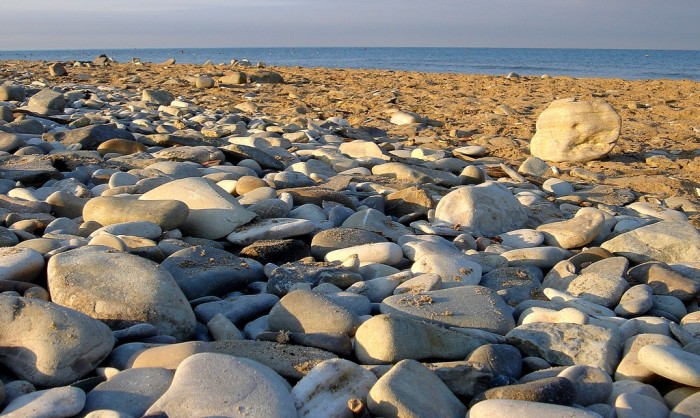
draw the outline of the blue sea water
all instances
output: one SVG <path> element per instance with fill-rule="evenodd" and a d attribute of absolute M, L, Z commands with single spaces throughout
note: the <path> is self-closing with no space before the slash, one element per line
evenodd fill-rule
<path fill-rule="evenodd" d="M 260 61 L 277 66 L 288 66 L 401 70 L 426 72 L 501 75 L 513 72 L 523 75 L 561 75 L 575 77 L 597 77 L 631 79 L 686 79 L 700 81 L 700 51 L 591 49 L 474 48 L 327 48 L 220 48 L 80 50 L 12 51 L 0 51 L 0 60 L 22 59 L 27 60 L 65 61 L 78 60 L 89 61 L 101 54 L 106 54 L 119 62 L 127 62 L 136 56 L 144 62 L 162 62 L 169 58 L 175 58 L 177 62 L 200 64 L 210 60 L 216 63 L 245 58 L 254 63 Z"/>

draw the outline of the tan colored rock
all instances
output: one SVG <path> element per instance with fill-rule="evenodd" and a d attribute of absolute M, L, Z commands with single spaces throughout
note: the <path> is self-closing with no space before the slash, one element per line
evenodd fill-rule
<path fill-rule="evenodd" d="M 532 155 L 547 161 L 560 162 L 584 162 L 598 159 L 608 154 L 613 148 L 620 134 L 621 128 L 621 117 L 611 105 L 602 100 L 588 101 L 578 101 L 574 98 L 555 100 L 540 115 L 536 124 L 537 130 L 530 143 L 530 151 Z"/>

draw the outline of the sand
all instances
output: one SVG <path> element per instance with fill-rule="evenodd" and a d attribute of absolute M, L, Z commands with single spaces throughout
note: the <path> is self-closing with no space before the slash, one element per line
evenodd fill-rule
<path fill-rule="evenodd" d="M 400 71 L 287 67 L 266 67 L 284 76 L 285 84 L 253 84 L 197 89 L 187 78 L 207 74 L 215 79 L 228 71 L 235 70 L 251 73 L 257 69 L 215 65 L 112 64 L 105 67 L 68 67 L 68 76 L 51 79 L 46 62 L 5 61 L 0 64 L 0 78 L 10 78 L 25 73 L 28 81 L 46 81 L 50 84 L 73 83 L 120 87 L 136 91 L 146 88 L 162 88 L 206 108 L 228 110 L 245 101 L 244 94 L 255 93 L 254 101 L 260 114 L 279 123 L 300 122 L 337 116 L 344 118 L 354 126 L 368 126 L 383 129 L 393 136 L 438 147 L 472 145 L 486 145 L 490 156 L 501 158 L 516 168 L 528 155 L 528 142 L 535 132 L 536 117 L 554 100 L 569 97 L 585 100 L 597 98 L 609 102 L 622 116 L 622 131 L 616 146 L 607 158 L 581 165 L 555 164 L 562 172 L 560 177 L 566 180 L 568 171 L 576 166 L 604 175 L 606 184 L 631 189 L 644 199 L 661 199 L 676 196 L 698 199 L 700 182 L 700 83 L 686 80 L 634 80 L 587 78 L 522 76 L 518 77 L 427 73 Z M 430 120 L 429 127 L 397 126 L 389 123 L 390 115 L 397 110 L 414 112 Z"/>

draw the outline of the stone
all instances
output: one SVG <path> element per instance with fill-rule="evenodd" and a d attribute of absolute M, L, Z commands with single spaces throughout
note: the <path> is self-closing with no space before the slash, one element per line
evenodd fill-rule
<path fill-rule="evenodd" d="M 419 115 L 413 112 L 403 111 L 397 111 L 392 114 L 390 119 L 390 123 L 401 126 L 402 125 L 407 125 L 419 123 L 424 123 L 425 119 Z"/>
<path fill-rule="evenodd" d="M 242 249 L 239 254 L 240 256 L 252 259 L 259 262 L 264 265 L 270 263 L 278 265 L 302 259 L 311 255 L 309 245 L 300 240 L 296 239 L 284 239 L 282 240 L 259 240 Z"/>
<path fill-rule="evenodd" d="M 568 284 L 567 291 L 574 296 L 608 308 L 613 308 L 618 305 L 623 295 L 629 288 L 628 282 L 616 271 L 606 271 L 594 272 L 585 270 Z M 608 261 L 612 259 L 607 259 L 603 261 Z"/>
<path fill-rule="evenodd" d="M 514 249 L 529 248 L 540 246 L 544 241 L 544 237 L 542 233 L 536 230 L 530 229 L 519 229 L 516 230 L 505 232 L 498 235 L 502 245 L 513 248 Z"/>
<path fill-rule="evenodd" d="M 403 360 L 395 365 L 390 371 L 380 378 L 370 391 L 367 400 L 369 411 L 374 415 L 388 418 L 409 417 L 461 418 L 465 416 L 467 409 L 442 381 L 426 367 L 414 360 Z"/>
<path fill-rule="evenodd" d="M 508 343 L 514 345 L 527 355 L 540 357 L 553 364 L 560 365 L 583 365 L 599 367 L 611 375 L 619 362 L 621 343 L 618 333 L 612 330 L 594 325 L 543 323 L 532 323 L 518 326 L 506 335 Z"/>
<path fill-rule="evenodd" d="M 377 377 L 370 371 L 350 361 L 343 359 L 330 359 L 318 364 L 294 386 L 291 392 L 300 418 L 313 417 L 343 418 L 348 416 L 348 401 L 352 399 L 366 400 L 370 390 L 377 381 Z"/>
<path fill-rule="evenodd" d="M 601 418 L 599 414 L 587 410 L 566 406 L 519 400 L 493 399 L 480 402 L 470 408 L 466 418 L 511 418 L 515 416 L 546 418 L 558 418 L 562 417 L 573 418 Z"/>
<path fill-rule="evenodd" d="M 233 244 L 242 246 L 249 245 L 259 240 L 276 240 L 308 234 L 314 230 L 314 224 L 310 221 L 304 219 L 284 218 L 270 218 L 236 227 L 233 231 L 226 236 L 226 239 Z"/>
<path fill-rule="evenodd" d="M 668 263 L 680 263 L 697 261 L 700 257 L 700 234 L 693 226 L 686 222 L 663 221 L 641 227 L 617 236 L 603 243 L 602 248 L 625 257 L 637 264 L 649 261 L 658 261 Z"/>
<path fill-rule="evenodd" d="M 20 85 L 0 85 L 0 101 L 23 101 L 26 96 L 26 90 L 24 86 Z"/>
<path fill-rule="evenodd" d="M 654 306 L 653 291 L 651 287 L 645 284 L 640 284 L 631 287 L 623 294 L 618 305 L 614 309 L 619 316 L 628 317 L 640 316 L 649 311 Z"/>
<path fill-rule="evenodd" d="M 477 235 L 493 236 L 509 231 L 524 227 L 527 220 L 526 210 L 510 192 L 502 186 L 493 182 L 487 182 L 476 186 L 463 186 L 449 193 L 438 202 L 435 212 L 435 219 L 444 222 L 462 227 Z"/>
<path fill-rule="evenodd" d="M 235 71 L 233 72 L 228 72 L 223 75 L 218 80 L 219 85 L 237 85 L 246 84 L 247 80 L 247 76 L 245 72 Z"/>
<path fill-rule="evenodd" d="M 172 384 L 166 392 L 146 411 L 146 415 L 164 413 L 171 417 L 187 416 L 248 417 L 297 417 L 296 410 L 287 383 L 271 369 L 252 360 L 214 353 L 199 353 L 185 359 L 177 368 Z"/>
<path fill-rule="evenodd" d="M 517 171 L 522 174 L 527 175 L 538 177 L 543 177 L 551 172 L 551 167 L 545 162 L 541 159 L 537 157 L 530 156 L 520 165 Z"/>
<path fill-rule="evenodd" d="M 250 74 L 249 77 L 250 83 L 273 84 L 283 84 L 284 80 L 282 76 L 278 73 L 271 71 L 264 70 L 260 70 Z"/>
<path fill-rule="evenodd" d="M 51 142 L 58 142 L 67 146 L 69 145 L 80 144 L 83 150 L 96 150 L 100 144 L 113 139 L 122 139 L 132 141 L 136 141 L 132 133 L 126 130 L 110 124 L 104 125 L 90 125 L 85 127 L 72 129 L 66 131 L 48 132 L 41 137 L 46 141 Z"/>
<path fill-rule="evenodd" d="M 88 392 L 84 407 L 80 413 L 85 414 L 100 410 L 110 410 L 136 417 L 144 415 L 148 408 L 164 394 L 173 380 L 173 372 L 163 368 L 137 368 L 133 369 L 127 369 L 118 373 Z"/>
<path fill-rule="evenodd" d="M 425 254 L 417 258 L 411 268 L 411 272 L 415 274 L 421 274 L 430 273 L 440 275 L 443 288 L 454 287 L 479 284 L 482 274 L 482 269 L 481 265 L 462 255 L 456 255 L 452 257 L 446 258 L 442 255 Z"/>
<path fill-rule="evenodd" d="M 122 329 L 142 321 L 156 326 L 161 334 L 170 335 L 180 340 L 186 340 L 194 333 L 195 317 L 187 300 L 170 273 L 154 262 L 135 255 L 113 252 L 105 247 L 84 247 L 54 255 L 50 260 L 47 267 L 48 284 L 52 299 L 56 303 L 79 311 L 105 322 L 113 329 Z"/>
<path fill-rule="evenodd" d="M 545 299 L 541 286 L 542 274 L 538 268 L 514 267 L 500 267 L 490 271 L 481 278 L 480 285 L 491 289 L 497 293 L 510 306 L 514 307 L 524 301 L 532 299 L 537 299 L 541 300 Z"/>
<path fill-rule="evenodd" d="M 391 162 L 377 165 L 372 167 L 372 174 L 388 177 L 399 181 L 420 184 L 430 183 L 448 187 L 456 186 L 461 184 L 461 180 L 453 174 L 440 170 L 430 169 L 422 166 L 405 164 L 396 162 Z"/>
<path fill-rule="evenodd" d="M 680 345 L 673 339 L 665 335 L 648 333 L 640 333 L 626 340 L 623 347 L 623 356 L 614 374 L 616 380 L 634 380 L 646 383 L 654 382 L 659 376 L 644 366 L 638 355 L 641 348 L 647 345 L 661 345 L 680 348 Z"/>
<path fill-rule="evenodd" d="M 334 250 L 326 254 L 325 260 L 329 262 L 338 261 L 343 261 L 352 256 L 357 256 L 361 263 L 379 263 L 394 266 L 401 262 L 403 258 L 403 252 L 400 246 L 394 243 L 388 242 L 381 242 L 379 243 L 365 244 L 357 246 L 350 246 L 345 248 Z"/>
<path fill-rule="evenodd" d="M 318 332 L 325 333 L 337 333 L 349 335 L 353 335 L 360 324 L 360 318 L 326 296 L 318 293 L 306 290 L 299 290 L 288 293 L 276 304 L 269 313 L 268 320 L 270 330 L 280 330 L 293 332 L 314 333 Z"/>
<path fill-rule="evenodd" d="M 550 223 L 539 226 L 536 230 L 543 234 L 545 245 L 558 246 L 567 249 L 579 248 L 591 243 L 602 230 L 604 225 L 605 218 L 602 211 L 594 210 L 588 211 L 579 211 L 575 217 L 569 220 L 565 221 Z"/>
<path fill-rule="evenodd" d="M 577 309 L 573 308 L 564 308 L 558 311 L 551 309 L 533 306 L 524 310 L 520 316 L 518 323 L 520 325 L 538 322 L 559 323 L 571 323 L 584 325 L 589 323 L 589 316 Z"/>
<path fill-rule="evenodd" d="M 470 354 L 467 361 L 483 370 L 487 370 L 494 375 L 500 375 L 517 380 L 522 376 L 522 357 L 518 349 L 510 345 L 504 344 L 487 344 L 479 347 Z"/>
<path fill-rule="evenodd" d="M 334 250 L 355 246 L 367 244 L 387 242 L 387 240 L 377 233 L 361 229 L 347 228 L 332 228 L 321 232 L 314 235 L 311 242 L 311 254 L 317 259 L 324 259 L 327 254 Z"/>
<path fill-rule="evenodd" d="M 480 286 L 462 286 L 452 288 L 407 295 L 407 294 L 392 296 L 385 299 L 380 306 L 381 312 L 396 315 L 401 315 L 438 324 L 443 326 L 465 328 L 475 328 L 503 335 L 515 328 L 515 322 L 512 316 L 510 307 L 493 290 Z"/>
<path fill-rule="evenodd" d="M 638 358 L 641 364 L 657 374 L 675 382 L 695 387 L 700 387 L 700 355 L 694 354 L 672 346 L 648 344 L 640 348 L 638 352 Z"/>
<path fill-rule="evenodd" d="M 18 397 L 8 404 L 3 411 L 3 417 L 14 418 L 26 417 L 39 418 L 55 418 L 72 417 L 81 411 L 85 402 L 86 396 L 84 391 L 75 387 L 66 386 L 43 390 L 34 392 Z"/>
<path fill-rule="evenodd" d="M 54 113 L 63 112 L 66 104 L 63 94 L 52 89 L 46 89 L 42 90 L 30 97 L 28 103 L 28 107 L 38 109 L 40 114 L 49 111 L 53 111 Z"/>
<path fill-rule="evenodd" d="M 244 324 L 248 321 L 268 313 L 273 306 L 279 301 L 279 297 L 265 293 L 256 294 L 233 296 L 223 300 L 199 303 L 194 309 L 197 317 L 201 322 L 206 323 L 210 321 L 217 315 L 222 314 L 234 324 Z"/>
<path fill-rule="evenodd" d="M 347 218 L 341 226 L 345 228 L 359 229 L 374 232 L 395 242 L 405 235 L 413 235 L 413 230 L 408 228 L 401 224 L 390 220 L 381 212 L 375 209 L 369 208 L 357 212 Z"/>
<path fill-rule="evenodd" d="M 413 359 L 417 360 L 430 359 L 458 360 L 464 358 L 481 345 L 483 341 L 473 337 L 432 324 L 400 315 L 391 315 L 382 314 L 373 317 L 363 323 L 357 330 L 355 337 L 355 355 L 361 364 L 384 364 L 395 363 L 404 359 Z"/>
<path fill-rule="evenodd" d="M 227 340 L 241 340 L 245 339 L 245 335 L 227 318 L 222 313 L 218 313 L 211 319 L 206 324 L 209 331 L 214 340 L 218 341 Z"/>
<path fill-rule="evenodd" d="M 516 249 L 503 252 L 499 255 L 506 259 L 509 267 L 530 266 L 535 266 L 544 269 L 553 268 L 556 264 L 570 256 L 569 252 L 559 247 L 546 246 L 544 247 L 536 247 Z"/>
<path fill-rule="evenodd" d="M 147 201 L 160 200 L 177 200 L 186 204 L 189 209 L 189 214 L 183 224 L 179 228 L 184 234 L 200 238 L 215 239 L 223 238 L 232 232 L 238 227 L 250 222 L 256 215 L 252 212 L 245 209 L 234 197 L 227 193 L 213 182 L 202 178 L 187 178 L 172 181 L 147 192 L 138 199 Z"/>
<path fill-rule="evenodd" d="M 10 280 L 28 282 L 35 282 L 39 275 L 43 273 L 45 263 L 43 255 L 34 249 L 28 248 L 4 247 L 0 247 L 0 280 Z"/>
<path fill-rule="evenodd" d="M 648 262 L 635 266 L 628 271 L 628 275 L 637 282 L 648 285 L 652 290 L 653 294 L 667 296 L 674 296 L 684 302 L 690 302 L 700 291 L 700 281 L 695 280 L 675 271 L 665 263 L 653 262 Z"/>
<path fill-rule="evenodd" d="M 52 303 L 36 299 L 23 298 L 14 296 L 2 296 L 0 302 L 0 362 L 20 378 L 38 386 L 50 387 L 68 384 L 74 382 L 93 370 L 110 352 L 114 344 L 114 339 L 109 328 L 101 322 L 74 310 Z M 70 330 L 70 338 L 66 338 L 66 330 Z"/>
<path fill-rule="evenodd" d="M 669 415 L 669 418 L 685 418 L 694 417 L 700 415 L 700 393 L 696 393 L 689 396 L 675 406 Z"/>
<path fill-rule="evenodd" d="M 341 143 L 338 149 L 338 151 L 354 159 L 368 157 L 372 158 L 389 159 L 375 142 L 362 140 L 353 140 L 353 141 Z"/>
<path fill-rule="evenodd" d="M 647 396 L 637 394 L 625 393 L 619 396 L 615 401 L 615 411 L 618 418 L 657 417 L 667 417 L 670 412 L 668 408 L 663 402 Z"/>
<path fill-rule="evenodd" d="M 165 90 L 157 89 L 142 89 L 142 96 L 141 100 L 145 102 L 149 102 L 154 103 L 160 105 L 168 106 L 175 100 L 175 96 L 171 93 Z"/>
<path fill-rule="evenodd" d="M 334 263 L 326 263 L 316 262 L 309 258 L 294 262 L 288 263 L 273 269 L 268 274 L 267 292 L 283 297 L 295 285 L 301 283 L 307 283 L 314 287 L 322 283 L 333 284 L 345 288 L 364 279 L 360 274 L 347 269 Z"/>
<path fill-rule="evenodd" d="M 587 406 L 600 403 L 605 403 L 611 394 L 613 387 L 613 379 L 602 369 L 596 367 L 581 365 L 574 365 L 566 368 L 557 375 L 561 378 L 565 378 L 573 384 L 575 396 L 574 403 L 578 405 Z"/>
<path fill-rule="evenodd" d="M 208 89 L 214 87 L 215 83 L 215 81 L 212 77 L 206 76 L 199 76 L 194 79 L 194 85 L 196 88 L 203 89 Z"/>
<path fill-rule="evenodd" d="M 113 153 L 123 155 L 127 155 L 146 152 L 147 148 L 146 146 L 133 140 L 116 138 L 114 139 L 109 139 L 99 144 L 97 148 L 98 153 L 103 157 L 107 154 Z"/>
<path fill-rule="evenodd" d="M 386 213 L 399 217 L 411 214 L 427 214 L 429 210 L 433 208 L 433 200 L 429 193 L 419 187 L 414 186 L 395 192 L 384 197 Z"/>
<path fill-rule="evenodd" d="M 9 180 L 22 182 L 26 186 L 36 185 L 37 187 L 43 185 L 46 181 L 62 179 L 63 175 L 53 166 L 53 162 L 49 156 L 37 155 L 27 155 L 25 156 L 8 156 L 0 157 L 0 170 L 3 174 L 3 178 Z M 6 207 L 7 205 L 0 201 L 0 207 Z"/>
<path fill-rule="evenodd" d="M 605 156 L 613 149 L 620 134 L 621 126 L 621 117 L 611 105 L 601 100 L 587 101 L 579 101 L 574 98 L 554 100 L 538 117 L 536 125 L 536 132 L 530 142 L 530 152 L 532 156 L 541 158 L 546 161 L 561 162 L 585 162 L 599 159 Z"/>
<path fill-rule="evenodd" d="M 472 400 L 471 405 L 475 405 L 479 402 L 490 399 L 508 399 L 572 406 L 576 394 L 574 385 L 567 379 L 559 377 L 552 377 L 537 380 L 530 382 L 493 388 L 489 389 L 476 397 Z"/>
<path fill-rule="evenodd" d="M 226 251 L 220 249 L 194 246 L 177 251 L 172 254 L 161 263 L 161 267 L 171 274 L 186 297 L 190 300 L 206 296 L 218 296 L 244 288 L 250 283 L 262 279 L 264 275 L 261 265 L 238 257 Z"/>

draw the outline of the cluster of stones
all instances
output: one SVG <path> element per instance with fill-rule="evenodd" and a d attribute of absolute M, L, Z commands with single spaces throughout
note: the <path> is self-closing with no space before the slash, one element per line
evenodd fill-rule
<path fill-rule="evenodd" d="M 486 148 L 471 146 L 453 149 L 409 145 L 372 127 L 354 127 L 340 118 L 280 125 L 251 106 L 236 113 L 206 109 L 164 90 L 127 91 L 105 86 L 7 83 L 0 86 L 0 214 L 0 363 L 3 368 L 0 396 L 4 416 L 101 417 L 160 416 L 335 417 L 364 416 L 497 417 L 514 416 L 567 417 L 700 416 L 700 234 L 687 217 L 698 212 L 698 203 L 678 197 L 656 202 L 595 184 L 595 174 L 576 168 L 580 184 L 558 180 L 549 164 L 534 155 L 516 170 L 491 157 Z M 394 123 L 413 123 L 420 116 L 405 111 L 393 116 Z"/>

